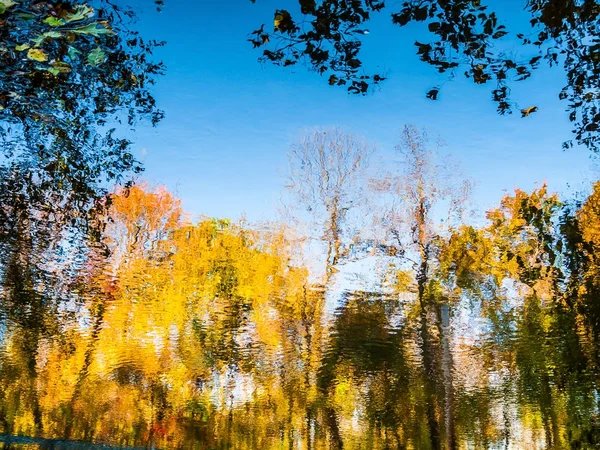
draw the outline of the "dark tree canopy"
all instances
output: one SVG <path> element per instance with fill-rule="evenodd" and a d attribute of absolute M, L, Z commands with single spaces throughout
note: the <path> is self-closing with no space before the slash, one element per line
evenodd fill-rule
<path fill-rule="evenodd" d="M 502 3 L 477 0 L 418 0 L 384 4 L 384 0 L 299 0 L 281 6 L 294 10 L 281 9 L 275 10 L 273 25 L 262 26 L 250 34 L 250 40 L 255 48 L 264 48 L 260 60 L 282 66 L 292 66 L 300 62 L 327 78 L 330 85 L 345 86 L 352 94 L 366 94 L 372 86 L 384 80 L 383 74 L 372 74 L 361 62 L 362 39 L 368 32 L 365 25 L 374 13 L 389 13 L 393 23 L 401 27 L 413 22 L 425 22 L 431 35 L 429 42 L 415 42 L 416 51 L 421 60 L 435 67 L 441 74 L 462 74 L 477 84 L 490 84 L 492 99 L 497 105 L 499 114 L 508 114 L 520 109 L 510 97 L 512 83 L 528 79 L 539 65 L 562 66 L 566 73 L 567 82 L 558 95 L 566 103 L 576 142 L 596 152 L 600 150 L 600 29 L 599 25 L 600 3 L 596 0 L 523 0 L 523 7 L 530 16 L 530 27 L 524 30 L 507 28 L 509 20 L 492 10 Z M 522 52 L 516 57 L 503 51 L 499 41 L 513 38 L 523 45 Z M 519 110 L 524 118 L 538 109 L 535 105 Z M 437 99 L 440 87 L 434 87 L 426 94 L 431 100 Z M 570 141 L 564 144 L 565 149 L 573 145 Z"/>
<path fill-rule="evenodd" d="M 3 191 L 3 211 L 10 215 L 16 193 L 25 199 L 31 211 L 52 209 L 66 221 L 85 216 L 96 201 L 105 194 L 104 187 L 110 181 L 119 181 L 123 174 L 141 170 L 129 150 L 130 142 L 118 136 L 117 127 L 133 126 L 139 118 L 147 118 L 155 125 L 163 116 L 148 89 L 163 71 L 162 64 L 153 62 L 149 57 L 158 42 L 146 42 L 130 28 L 135 18 L 133 10 L 118 6 L 107 0 L 100 0 L 77 4 L 65 1 L 0 0 L 0 136 L 3 162 L 0 174 L 4 185 L 16 185 L 9 180 L 20 179 L 18 193 Z"/>
<path fill-rule="evenodd" d="M 148 89 L 163 71 L 163 64 L 153 62 L 150 55 L 159 42 L 146 42 L 132 28 L 135 12 L 104 0 L 82 2 L 26 0 L 0 0 L 0 275 L 4 288 L 0 294 L 0 326 L 9 321 L 25 329 L 31 346 L 36 346 L 43 333 L 54 334 L 58 308 L 65 300 L 59 292 L 75 275 L 79 261 L 92 245 L 96 245 L 103 226 L 103 213 L 108 203 L 107 189 L 111 183 L 122 182 L 125 176 L 142 170 L 130 151 L 130 141 L 119 136 L 124 128 L 134 126 L 140 118 L 155 124 L 163 117 Z M 34 407 L 36 425 L 41 420 Z"/>

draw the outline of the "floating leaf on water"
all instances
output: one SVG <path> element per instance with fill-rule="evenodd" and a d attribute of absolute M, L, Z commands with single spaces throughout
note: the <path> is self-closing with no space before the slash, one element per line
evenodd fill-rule
<path fill-rule="evenodd" d="M 86 5 L 77 5 L 75 12 L 67 15 L 65 19 L 67 23 L 74 22 L 84 20 L 93 16 L 94 14 L 94 9 Z"/>
<path fill-rule="evenodd" d="M 48 56 L 47 55 L 43 50 L 36 48 L 30 48 L 27 54 L 27 57 L 31 60 L 37 61 L 39 62 L 43 62 L 48 60 Z"/>
<path fill-rule="evenodd" d="M 95 66 L 102 64 L 106 59 L 106 55 L 104 51 L 99 47 L 95 48 L 92 52 L 91 51 L 87 58 L 89 64 Z"/>
<path fill-rule="evenodd" d="M 91 35 L 95 37 L 98 37 L 102 35 L 115 34 L 112 30 L 106 28 L 99 23 L 95 22 L 82 27 L 72 30 L 74 33 L 81 34 Z"/>
<path fill-rule="evenodd" d="M 7 9 L 16 4 L 14 1 L 10 0 L 0 0 L 0 14 L 3 14 Z"/>
<path fill-rule="evenodd" d="M 49 31 L 51 32 L 46 32 L 41 35 L 45 38 L 58 38 L 62 36 L 62 33 L 61 33 L 57 31 Z"/>
<path fill-rule="evenodd" d="M 71 71 L 72 69 L 71 65 L 62 61 L 56 61 L 51 63 L 51 68 L 54 70 L 58 71 L 58 73 L 67 73 Z"/>
<path fill-rule="evenodd" d="M 76 48 L 72 46 L 69 46 L 67 54 L 70 59 L 73 60 L 75 59 L 77 55 L 81 53 L 81 51 Z"/>
<path fill-rule="evenodd" d="M 21 52 L 19 51 L 24 51 L 30 48 L 30 45 L 26 43 L 24 44 L 16 45 L 15 50 Z"/>
<path fill-rule="evenodd" d="M 37 17 L 36 15 L 29 13 L 18 11 L 17 11 L 13 13 L 15 16 L 22 20 L 31 20 Z"/>
<path fill-rule="evenodd" d="M 44 24 L 45 23 L 51 26 L 56 27 L 61 26 L 65 24 L 65 21 L 62 19 L 57 18 L 52 16 L 50 16 L 44 20 Z"/>
<path fill-rule="evenodd" d="M 41 46 L 43 42 L 47 39 L 55 39 L 61 37 L 62 37 L 62 33 L 55 31 L 49 31 L 51 32 L 46 32 L 31 40 L 34 44 L 37 47 Z"/>

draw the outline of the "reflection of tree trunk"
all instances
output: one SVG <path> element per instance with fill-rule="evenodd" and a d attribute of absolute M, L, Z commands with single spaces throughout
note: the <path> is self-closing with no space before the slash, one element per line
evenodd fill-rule
<path fill-rule="evenodd" d="M 538 366 L 540 389 L 538 400 L 545 433 L 546 447 L 548 449 L 560 448 L 560 434 L 558 426 L 558 420 L 553 401 L 553 395 L 546 354 L 543 348 L 544 344 L 542 341 L 542 356 Z M 532 336 L 546 338 L 542 323 L 544 316 L 543 307 L 540 299 L 535 295 L 529 302 L 527 308 L 535 319 L 535 321 L 529 325 Z"/>
<path fill-rule="evenodd" d="M 453 402 L 452 367 L 453 364 L 450 346 L 450 340 L 449 309 L 448 305 L 442 305 L 440 309 L 441 317 L 441 322 L 442 360 L 442 367 L 444 382 L 444 412 L 445 426 L 446 448 L 449 450 L 455 450 L 456 446 L 454 431 Z"/>
<path fill-rule="evenodd" d="M 405 450 L 406 448 L 401 437 L 399 433 L 398 427 L 395 427 L 393 430 L 396 441 L 396 446 L 397 450 Z"/>
<path fill-rule="evenodd" d="M 4 283 L 10 296 L 10 302 L 15 310 L 9 312 L 12 321 L 19 325 L 16 329 L 18 346 L 17 354 L 23 355 L 25 366 L 25 375 L 29 382 L 29 401 L 36 432 L 40 434 L 43 432 L 43 422 L 37 387 L 37 357 L 42 330 L 46 321 L 45 316 L 46 312 L 42 295 L 33 289 L 35 273 L 29 265 L 29 258 L 32 253 L 30 242 L 19 241 L 6 269 Z M 20 341 L 17 333 L 21 332 Z M 24 252 L 24 260 L 20 259 Z"/>
<path fill-rule="evenodd" d="M 551 387 L 549 377 L 547 373 L 545 373 L 542 378 L 542 408 L 541 408 L 544 426 L 546 441 L 546 448 L 548 449 L 559 448 L 560 437 L 560 433 L 558 425 L 558 419 L 554 407 Z"/>
<path fill-rule="evenodd" d="M 312 360 L 314 352 L 318 351 L 321 338 L 321 317 L 323 306 L 325 291 L 323 286 L 314 286 L 313 288 L 307 287 L 304 288 L 304 305 L 302 315 L 302 323 L 304 331 L 304 339 L 306 346 L 306 350 L 304 356 L 304 388 L 306 397 L 305 406 L 305 424 L 306 428 L 305 437 L 307 450 L 313 450 L 313 438 L 315 419 L 315 407 L 309 400 L 310 392 L 314 387 L 313 367 Z"/>
<path fill-rule="evenodd" d="M 441 445 L 439 431 L 439 426 L 436 411 L 437 402 L 435 376 L 435 367 L 433 347 L 429 331 L 428 310 L 428 303 L 425 298 L 425 288 L 427 280 L 428 259 L 426 250 L 422 247 L 421 264 L 417 273 L 418 296 L 418 300 L 420 307 L 420 324 L 421 354 L 423 363 L 425 394 L 427 403 L 426 412 L 432 449 L 437 450 L 441 449 Z"/>
<path fill-rule="evenodd" d="M 332 205 L 329 214 L 330 214 L 328 226 L 328 230 L 326 230 L 327 240 L 326 278 L 326 285 L 328 288 L 335 269 L 339 261 L 341 243 L 340 228 L 340 223 L 339 198 L 335 196 L 332 200 Z"/>
<path fill-rule="evenodd" d="M 426 411 L 429 428 L 431 446 L 433 450 L 441 450 L 440 434 L 437 411 L 437 390 L 434 349 L 430 333 L 428 316 L 430 312 L 430 307 L 426 292 L 428 282 L 429 260 L 430 255 L 429 240 L 427 233 L 427 214 L 428 210 L 424 184 L 421 172 L 422 168 L 419 164 L 417 176 L 418 180 L 417 189 L 418 200 L 414 218 L 416 237 L 416 243 L 418 247 L 420 262 L 416 273 L 418 302 L 420 309 L 420 322 L 421 354 L 423 362 L 425 394 L 427 403 Z"/>
<path fill-rule="evenodd" d="M 74 422 L 74 408 L 88 373 L 92 361 L 100 331 L 103 323 L 105 310 L 106 309 L 105 300 L 100 300 L 97 305 L 92 331 L 89 339 L 89 343 L 86 349 L 83 365 L 80 370 L 78 376 L 68 407 L 66 415 L 67 421 L 64 432 L 64 436 L 66 440 L 70 439 Z"/>
<path fill-rule="evenodd" d="M 338 264 L 339 260 L 340 248 L 341 244 L 340 235 L 340 221 L 339 202 L 338 198 L 334 198 L 334 206 L 331 217 L 331 228 L 332 234 L 333 254 L 331 264 L 332 268 Z"/>
<path fill-rule="evenodd" d="M 3 434 L 12 434 L 12 429 L 9 424 L 7 420 L 6 407 L 5 405 L 0 405 L 0 424 L 1 428 L 0 429 Z"/>
<path fill-rule="evenodd" d="M 327 422 L 330 433 L 330 437 L 332 448 L 334 450 L 343 450 L 343 443 L 340 432 L 338 423 L 337 416 L 334 409 L 330 406 L 325 408 L 325 413 Z"/>
<path fill-rule="evenodd" d="M 227 375 L 229 379 L 227 385 L 225 389 L 226 395 L 228 395 L 229 403 L 227 419 L 226 430 L 226 438 L 227 448 L 231 448 L 235 445 L 235 441 L 232 439 L 234 428 L 234 396 L 233 392 L 234 384 L 234 378 Z"/>
<path fill-rule="evenodd" d="M 167 390 L 159 378 L 155 378 L 150 381 L 152 413 L 152 419 L 149 436 L 146 445 L 152 448 L 156 447 L 155 438 L 158 434 L 159 439 L 164 436 L 163 421 L 164 421 L 168 404 L 167 401 Z"/>
<path fill-rule="evenodd" d="M 504 446 L 505 450 L 509 449 L 511 437 L 511 419 L 509 415 L 510 401 L 510 382 L 508 376 L 506 376 L 503 382 L 503 414 L 504 430 L 503 428 Z"/>
<path fill-rule="evenodd" d="M 394 410 L 393 401 L 386 401 L 386 415 L 388 415 L 385 426 L 386 438 L 386 449 L 391 448 L 388 438 L 388 432 L 394 436 L 396 450 L 405 450 L 405 446 L 399 431 L 402 427 L 401 421 L 400 421 L 398 416 Z M 383 374 L 385 386 L 385 398 L 390 399 L 394 398 L 393 394 L 390 391 L 393 381 L 389 377 L 390 372 L 388 370 L 384 370 Z M 389 415 L 391 415 L 393 420 L 389 423 Z"/>
<path fill-rule="evenodd" d="M 335 267 L 338 262 L 340 243 L 340 238 L 338 224 L 338 220 L 337 199 L 334 199 L 333 208 L 331 212 L 328 245 L 326 269 L 326 281 L 325 285 L 326 289 L 330 286 Z M 341 450 L 343 447 L 343 442 L 341 437 L 336 413 L 332 407 L 327 407 L 324 412 L 328 429 L 329 428 L 332 447 L 335 450 Z"/>
<path fill-rule="evenodd" d="M 27 287 L 23 280 L 18 280 L 15 284 L 15 300 L 20 303 L 28 304 L 30 308 L 29 317 L 25 317 L 25 323 L 23 324 L 21 348 L 18 350 L 25 356 L 26 372 L 30 384 L 29 393 L 30 391 L 31 410 L 36 431 L 39 434 L 43 433 L 43 422 L 37 386 L 37 355 L 40 342 L 41 326 L 43 326 L 44 318 L 43 306 L 41 297 L 31 289 Z M 20 274 L 16 276 L 21 276 L 24 274 Z"/>
<path fill-rule="evenodd" d="M 35 330 L 27 330 L 25 333 L 25 344 L 22 350 L 26 356 L 27 360 L 27 365 L 28 377 L 30 381 L 31 405 L 33 418 L 36 430 L 39 434 L 43 433 L 43 426 L 42 413 L 39 401 L 39 396 L 37 390 L 37 381 L 36 358 L 39 342 L 39 333 Z"/>
<path fill-rule="evenodd" d="M 436 411 L 436 406 L 437 400 L 435 392 L 435 384 L 434 380 L 435 372 L 431 345 L 430 344 L 429 332 L 427 331 L 428 325 L 426 309 L 421 312 L 421 321 L 420 330 L 422 345 L 421 353 L 422 352 L 424 375 L 425 394 L 427 404 L 426 409 L 431 445 L 434 450 L 438 450 L 441 448 L 440 443 L 439 428 Z"/>
<path fill-rule="evenodd" d="M 311 327 L 305 324 L 306 339 L 307 347 L 307 355 L 305 361 L 305 393 L 307 397 L 311 388 L 311 373 L 312 337 L 312 332 Z M 312 435 L 313 413 L 313 409 L 311 404 L 308 404 L 308 398 L 305 404 L 306 411 L 306 415 L 305 419 L 306 423 L 306 434 L 307 450 L 312 450 Z"/>
<path fill-rule="evenodd" d="M 288 432 L 288 450 L 293 450 L 294 448 L 294 439 L 293 418 L 293 414 L 294 404 L 293 397 L 290 401 L 288 409 L 288 418 L 287 422 Z"/>

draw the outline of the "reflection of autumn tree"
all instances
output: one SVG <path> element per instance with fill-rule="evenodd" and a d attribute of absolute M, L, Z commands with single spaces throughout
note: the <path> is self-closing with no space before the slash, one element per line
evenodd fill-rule
<path fill-rule="evenodd" d="M 447 263 L 444 269 L 460 290 L 478 303 L 480 312 L 488 322 L 484 338 L 471 355 L 481 359 L 485 372 L 498 380 L 493 384 L 479 384 L 478 390 L 467 400 L 478 413 L 481 429 L 468 432 L 471 414 L 462 408 L 465 419 L 459 421 L 462 429 L 476 437 L 502 438 L 506 444 L 514 440 L 511 424 L 517 416 L 529 427 L 529 441 L 521 439 L 521 445 L 531 445 L 541 438 L 549 449 L 581 445 L 584 433 L 592 433 L 593 426 L 583 411 L 589 412 L 596 388 L 592 383 L 587 342 L 582 327 L 586 319 L 576 306 L 576 298 L 567 286 L 577 282 L 578 272 L 563 264 L 565 242 L 578 240 L 578 231 L 573 229 L 573 218 L 567 211 L 560 228 L 556 227 L 561 206 L 556 195 L 550 195 L 544 187 L 529 194 L 517 189 L 514 196 L 505 196 L 499 208 L 488 213 L 489 227 L 479 230 L 465 226 L 456 232 L 445 249 Z M 489 397 L 503 397 L 501 416 L 496 416 L 496 430 L 480 420 L 493 412 L 494 404 Z"/>
<path fill-rule="evenodd" d="M 543 188 L 529 195 L 518 190 L 514 197 L 505 196 L 499 209 L 488 213 L 492 223 L 490 229 L 496 247 L 500 253 L 501 260 L 507 261 L 512 272 L 511 277 L 518 283 L 517 288 L 521 289 L 522 303 L 518 307 L 518 313 L 516 319 L 517 333 L 522 334 L 513 348 L 519 380 L 519 391 L 535 408 L 539 408 L 545 432 L 545 439 L 549 446 L 559 446 L 564 445 L 558 433 L 559 426 L 554 403 L 559 396 L 553 391 L 555 384 L 554 376 L 560 375 L 551 369 L 552 362 L 557 356 L 554 350 L 561 350 L 547 345 L 548 339 L 557 333 L 561 315 L 560 304 L 556 304 L 551 312 L 552 303 L 560 300 L 559 280 L 553 263 L 556 256 L 552 221 L 554 213 L 559 205 L 557 197 L 550 195 Z"/>
<path fill-rule="evenodd" d="M 573 274 L 572 293 L 575 298 L 574 303 L 577 310 L 584 319 L 583 327 L 589 343 L 596 342 L 600 339 L 600 305 L 597 300 L 600 292 L 600 183 L 596 183 L 592 193 L 574 214 L 566 217 L 563 226 L 563 231 L 565 235 L 565 242 L 568 248 L 569 268 Z M 593 350 L 589 348 L 596 365 L 600 364 L 600 350 L 596 345 Z"/>
<path fill-rule="evenodd" d="M 377 293 L 356 292 L 348 295 L 336 315 L 331 331 L 330 342 L 319 372 L 319 388 L 335 406 L 342 419 L 342 424 L 351 422 L 360 405 L 365 407 L 363 411 L 365 426 L 355 431 L 355 439 L 371 447 L 378 445 L 396 448 L 406 448 L 407 442 L 419 435 L 423 417 L 415 417 L 410 391 L 411 377 L 402 340 L 405 336 L 392 322 L 393 315 L 398 313 L 398 303 Z"/>
<path fill-rule="evenodd" d="M 418 317 L 417 331 L 423 370 L 423 381 L 427 398 L 427 417 L 432 448 L 455 448 L 453 412 L 452 363 L 449 332 L 450 309 L 455 301 L 451 293 L 444 288 L 436 274 L 440 244 L 449 232 L 448 227 L 436 224 L 436 216 L 444 217 L 447 223 L 460 217 L 470 188 L 468 181 L 452 179 L 458 175 L 449 173 L 449 168 L 442 165 L 440 157 L 432 147 L 426 133 L 407 125 L 402 132 L 402 140 L 397 150 L 401 157 L 400 166 L 396 171 L 372 181 L 373 190 L 383 195 L 386 206 L 383 213 L 375 218 L 377 224 L 382 227 L 385 235 L 380 247 L 399 260 L 400 267 L 409 265 L 409 272 L 401 270 L 397 273 L 399 284 L 412 285 L 409 290 L 415 295 L 415 304 Z M 442 211 L 446 207 L 448 213 Z"/>
<path fill-rule="evenodd" d="M 24 181 L 19 171 L 2 171 L 1 187 L 3 200 L 3 206 L 0 216 L 0 326 L 2 341 L 9 343 L 6 353 L 0 353 L 0 371 L 5 384 L 0 397 L 4 399 L 0 407 L 3 414 L 0 423 L 7 430 L 26 433 L 43 432 L 42 411 L 39 398 L 41 394 L 38 377 L 38 365 L 44 357 L 44 347 L 47 340 L 59 338 L 63 326 L 71 320 L 73 311 L 66 304 L 77 265 L 72 256 L 81 256 L 78 238 L 65 232 L 60 221 L 52 221 L 53 215 L 48 211 L 31 214 L 29 193 L 23 189 Z"/>
<path fill-rule="evenodd" d="M 597 181 L 590 196 L 581 205 L 575 205 L 564 213 L 560 223 L 561 235 L 557 245 L 564 249 L 564 272 L 569 275 L 563 302 L 573 318 L 568 324 L 572 344 L 560 355 L 566 358 L 560 361 L 566 376 L 570 379 L 569 394 L 567 398 L 567 406 L 570 412 L 567 416 L 567 436 L 572 447 L 579 446 L 583 447 L 597 443 L 600 439 L 600 419 L 597 413 L 597 401 L 600 388 L 600 352 L 597 344 L 600 337 L 600 308 L 598 300 L 600 293 L 599 249 L 600 211 L 600 185 Z"/>
<path fill-rule="evenodd" d="M 64 355 L 58 346 L 50 347 L 47 368 L 57 372 L 44 372 L 46 382 L 56 386 L 47 390 L 46 406 L 55 410 L 67 407 L 69 420 L 58 419 L 73 437 L 91 439 L 118 433 L 124 424 L 140 431 L 127 434 L 126 442 L 159 441 L 186 422 L 206 431 L 205 439 L 234 439 L 251 415 L 238 413 L 236 406 L 252 401 L 262 405 L 269 416 L 255 416 L 254 434 L 260 435 L 260 423 L 282 417 L 281 411 L 286 410 L 287 422 L 296 424 L 297 436 L 291 433 L 289 439 L 297 439 L 303 431 L 305 406 L 309 400 L 304 393 L 312 369 L 287 370 L 302 361 L 315 368 L 318 360 L 308 342 L 319 325 L 318 304 L 307 300 L 310 295 L 305 292 L 306 272 L 289 266 L 288 246 L 280 231 L 254 231 L 241 228 L 226 221 L 205 220 L 194 226 L 181 224 L 178 202 L 161 189 L 153 192 L 136 187 L 116 194 L 112 200 L 111 222 L 106 229 L 107 245 L 112 251 L 110 259 L 89 272 L 95 293 L 87 302 L 88 325 L 76 325 L 73 333 L 86 337 L 70 355 Z M 60 382 L 71 386 L 57 396 Z M 98 399 L 92 392 L 104 392 Z M 55 430 L 60 430 L 60 423 L 54 423 Z"/>
<path fill-rule="evenodd" d="M 110 124 L 124 121 L 131 126 L 144 117 L 156 124 L 163 116 L 148 88 L 163 70 L 162 64 L 150 61 L 151 52 L 161 43 L 143 40 L 130 26 L 135 14 L 132 9 L 114 6 L 110 1 L 72 3 L 4 0 L 0 4 L 2 27 L 0 61 L 0 135 L 2 160 L 0 166 L 0 266 L 11 300 L 3 303 L 9 310 L 6 317 L 11 332 L 18 328 L 27 335 L 29 367 L 35 367 L 37 342 L 60 330 L 56 310 L 72 312 L 74 290 L 64 291 L 85 253 L 89 235 L 99 232 L 92 225 L 109 183 L 139 171 L 140 167 L 130 151 L 131 142 L 117 134 Z M 37 429 L 41 426 L 39 414 L 35 413 Z"/>
<path fill-rule="evenodd" d="M 96 252 L 105 248 L 110 251 L 111 261 L 103 261 L 101 255 L 95 254 L 90 255 L 95 266 L 91 267 L 92 272 L 88 273 L 89 281 L 95 281 L 95 292 L 90 292 L 88 306 L 92 322 L 83 363 L 76 381 L 69 406 L 71 413 L 85 383 L 94 355 L 105 319 L 105 315 L 111 302 L 118 300 L 115 296 L 116 290 L 115 283 L 123 283 L 125 287 L 136 284 L 136 274 L 155 265 L 164 258 L 169 239 L 181 216 L 179 202 L 163 189 L 159 188 L 154 192 L 149 192 L 138 186 L 126 189 L 119 189 L 110 199 L 109 223 L 104 232 L 105 238 L 102 247 L 94 249 Z M 66 424 L 65 434 L 68 438 L 77 419 L 73 416 Z M 160 403 L 161 397 L 160 386 L 153 380 L 153 394 Z M 163 412 L 159 409 L 156 415 L 160 416 Z"/>
<path fill-rule="evenodd" d="M 3 324 L 0 358 L 0 431 L 131 445 L 155 445 L 159 447 L 264 449 L 423 449 L 459 447 L 592 448 L 598 441 L 597 395 L 599 378 L 595 317 L 597 193 L 566 208 L 544 188 L 505 196 L 482 227 L 458 224 L 442 232 L 428 221 L 424 226 L 428 240 L 419 240 L 419 224 L 407 233 L 397 219 L 399 239 L 380 242 L 390 267 L 383 287 L 367 291 L 345 291 L 332 316 L 324 308 L 328 286 L 310 285 L 306 268 L 294 265 L 298 250 L 286 229 L 275 225 L 253 228 L 223 220 L 204 219 L 194 224 L 184 221 L 179 201 L 164 190 L 140 186 L 115 192 L 101 246 L 91 244 L 75 253 L 87 257 L 74 271 L 60 267 L 66 278 L 58 285 L 48 285 L 44 273 L 33 269 L 30 260 L 44 257 L 44 249 L 25 231 L 33 224 L 21 221 L 23 239 L 1 242 L 12 257 L 2 266 Z M 431 249 L 422 304 L 419 299 L 418 268 L 403 267 L 401 258 L 416 259 L 422 242 Z M 443 305 L 452 312 L 452 337 L 444 349 Z M 422 305 L 428 309 L 426 329 L 429 346 L 424 346 Z M 409 219 L 424 208 L 418 202 L 406 210 Z M 459 327 L 462 314 L 478 326 Z M 432 420 L 438 423 L 438 436 L 432 435 Z M 446 362 L 452 370 L 450 379 L 444 369 Z M 397 238 L 392 227 L 387 237 Z"/>
<path fill-rule="evenodd" d="M 9 371 L 4 370 L 2 374 L 4 382 L 13 388 L 4 390 L 4 395 L 15 396 L 11 399 L 5 398 L 9 406 L 16 407 L 17 411 L 4 411 L 4 421 L 14 413 L 31 414 L 31 423 L 6 424 L 9 429 L 16 427 L 16 431 L 25 430 L 29 432 L 36 430 L 42 431 L 43 426 L 36 382 L 37 375 L 36 358 L 41 341 L 46 333 L 46 326 L 50 329 L 55 325 L 50 315 L 56 311 L 48 303 L 44 293 L 39 290 L 40 274 L 33 262 L 34 254 L 30 235 L 23 229 L 18 236 L 13 240 L 9 258 L 4 270 L 2 303 L 7 316 L 6 331 L 12 344 L 12 351 L 9 355 L 12 367 Z M 19 398 L 19 390 L 23 390 L 27 394 Z"/>

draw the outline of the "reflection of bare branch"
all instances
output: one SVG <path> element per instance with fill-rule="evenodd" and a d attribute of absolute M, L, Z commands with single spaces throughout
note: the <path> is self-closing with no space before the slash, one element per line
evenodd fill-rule
<path fill-rule="evenodd" d="M 360 190 L 359 183 L 373 150 L 371 146 L 364 142 L 344 133 L 338 129 L 326 129 L 312 133 L 293 146 L 289 156 L 290 160 L 290 173 L 287 186 L 301 207 L 307 211 L 312 220 L 323 228 L 322 240 L 327 244 L 327 273 L 331 275 L 342 254 L 342 229 L 349 212 L 359 204 Z"/>

